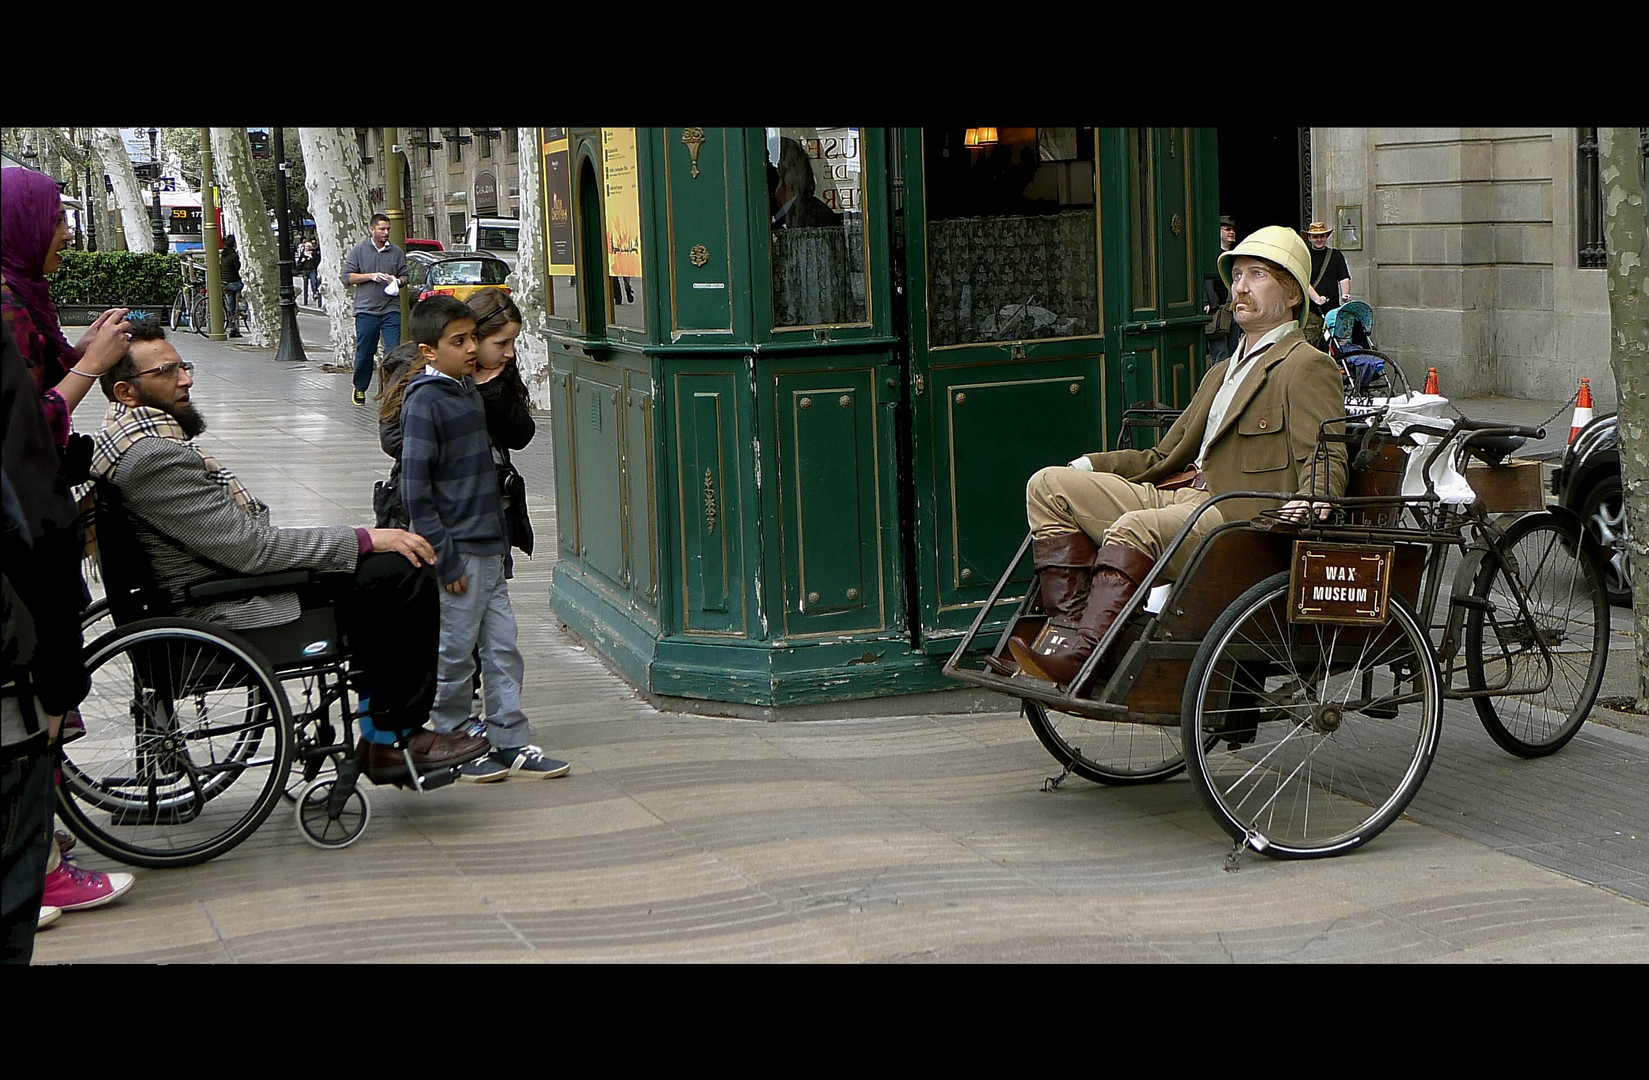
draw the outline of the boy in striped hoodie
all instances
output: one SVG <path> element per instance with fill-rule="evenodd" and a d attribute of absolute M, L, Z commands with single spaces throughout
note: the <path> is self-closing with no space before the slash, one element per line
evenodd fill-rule
<path fill-rule="evenodd" d="M 507 532 L 481 398 L 472 379 L 477 353 L 474 312 L 453 297 L 436 295 L 418 303 L 409 317 L 409 337 L 417 342 L 422 363 L 409 363 L 401 412 L 401 496 L 414 528 L 435 548 L 442 587 L 440 643 L 433 724 L 438 732 L 452 733 L 467 723 L 476 653 L 480 657 L 489 754 L 460 767 L 460 779 L 486 783 L 511 777 L 546 778 L 566 775 L 571 765 L 545 756 L 539 747 L 528 744 L 528 722 L 519 703 L 524 668 L 504 575 Z"/>

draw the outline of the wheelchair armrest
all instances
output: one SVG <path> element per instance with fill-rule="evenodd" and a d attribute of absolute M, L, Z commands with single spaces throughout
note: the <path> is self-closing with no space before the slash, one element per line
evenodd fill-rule
<path fill-rule="evenodd" d="M 254 576 L 218 579 L 201 583 L 185 588 L 185 596 L 188 601 L 199 602 L 286 591 L 313 581 L 315 577 L 314 571 L 297 570 Z"/>

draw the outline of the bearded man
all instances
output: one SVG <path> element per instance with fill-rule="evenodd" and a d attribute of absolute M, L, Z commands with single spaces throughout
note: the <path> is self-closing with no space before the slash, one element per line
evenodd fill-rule
<path fill-rule="evenodd" d="M 208 426 L 192 402 L 194 364 L 183 361 L 157 321 L 133 324 L 128 353 L 101 375 L 100 384 L 110 403 L 103 430 L 95 440 L 92 472 L 117 491 L 140 550 L 116 554 L 141 560 L 181 614 L 252 632 L 296 623 L 305 612 L 300 593 L 289 591 L 191 605 L 187 588 L 214 579 L 297 570 L 354 572 L 353 587 L 331 598 L 339 631 L 350 642 L 351 666 L 371 675 L 372 719 L 378 731 L 411 731 L 423 725 L 433 699 L 439 612 L 434 549 L 422 536 L 402 530 L 332 526 L 281 529 L 268 524 L 269 508 L 250 493 L 234 474 L 195 442 Z M 471 759 L 488 748 L 485 740 L 423 730 L 409 744 L 416 766 L 437 767 Z M 363 743 L 357 753 L 375 776 L 395 768 L 397 756 L 384 745 Z"/>

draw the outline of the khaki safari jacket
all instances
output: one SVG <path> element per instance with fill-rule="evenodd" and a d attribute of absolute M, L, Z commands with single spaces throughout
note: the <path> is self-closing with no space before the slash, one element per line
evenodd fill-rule
<path fill-rule="evenodd" d="M 1233 398 L 1203 464 L 1210 494 L 1247 490 L 1285 493 L 1341 495 L 1347 480 L 1347 447 L 1342 442 L 1327 445 L 1327 460 L 1311 467 L 1321 423 L 1346 414 L 1340 369 L 1326 354 L 1307 344 L 1301 332 L 1294 328 L 1253 361 L 1263 368 L 1248 375 Z M 1132 482 L 1151 484 L 1191 467 L 1200 448 L 1209 412 L 1229 359 L 1208 370 L 1191 403 L 1154 448 L 1086 454 L 1095 471 L 1113 472 Z M 1218 506 L 1225 521 L 1240 520 L 1282 504 L 1276 499 L 1233 499 Z"/>

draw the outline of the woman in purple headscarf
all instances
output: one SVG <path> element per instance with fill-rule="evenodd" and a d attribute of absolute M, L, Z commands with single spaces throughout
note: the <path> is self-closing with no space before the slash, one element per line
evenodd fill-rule
<path fill-rule="evenodd" d="M 59 446 L 68 444 L 73 410 L 101 374 L 124 355 L 129 337 L 125 308 L 110 309 L 101 314 L 75 345 L 70 345 L 62 333 L 45 278 L 60 267 L 62 251 L 68 247 L 70 234 L 57 183 L 44 174 L 22 168 L 0 169 L 0 311 L 29 367 L 53 436 Z"/>

